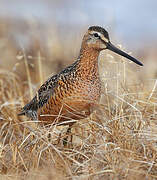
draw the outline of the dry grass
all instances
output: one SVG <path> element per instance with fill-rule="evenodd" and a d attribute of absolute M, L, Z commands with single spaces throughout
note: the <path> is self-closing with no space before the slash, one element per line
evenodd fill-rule
<path fill-rule="evenodd" d="M 0 179 L 12 180 L 25 179 L 30 180 L 41 179 L 74 179 L 78 180 L 117 179 L 157 179 L 157 148 L 156 144 L 157 138 L 156 134 L 157 130 L 156 122 L 157 118 L 157 105 L 156 101 L 157 93 L 156 87 L 157 81 L 154 76 L 155 72 L 151 72 L 152 77 L 148 79 L 145 69 L 129 63 L 124 59 L 107 52 L 101 56 L 100 61 L 101 66 L 100 70 L 103 88 L 101 102 L 97 107 L 95 112 L 87 119 L 82 120 L 75 124 L 72 131 L 73 140 L 72 145 L 70 142 L 65 146 L 62 141 L 65 137 L 66 127 L 41 127 L 35 122 L 31 122 L 27 117 L 19 118 L 17 115 L 21 106 L 23 106 L 33 95 L 38 87 L 43 81 L 47 75 L 42 65 L 50 59 L 54 62 L 61 58 L 66 61 L 66 58 L 73 59 L 73 52 L 65 58 L 51 55 L 46 55 L 51 48 L 46 51 L 41 51 L 37 42 L 36 48 L 32 48 L 28 53 L 25 49 L 20 49 L 21 54 L 17 56 L 19 49 L 14 46 L 9 45 L 7 52 L 3 52 L 5 59 L 15 59 L 12 68 L 2 66 L 0 70 Z M 55 51 L 59 53 L 63 49 L 58 43 Z M 59 63 L 54 68 L 63 66 Z M 106 57 L 109 61 L 104 61 Z M 49 71 L 55 72 L 50 68 Z"/>

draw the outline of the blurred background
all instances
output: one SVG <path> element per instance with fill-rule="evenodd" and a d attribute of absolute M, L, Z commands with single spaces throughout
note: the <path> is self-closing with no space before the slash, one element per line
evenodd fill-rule
<path fill-rule="evenodd" d="M 40 0 L 36 1 L 27 0 L 23 1 L 18 0 L 6 1 L 0 1 L 0 67 L 5 69 L 12 70 L 22 76 L 24 73 L 21 59 L 25 53 L 30 66 L 34 72 L 33 67 L 37 59 L 40 57 L 44 74 L 46 76 L 53 72 L 57 72 L 68 64 L 72 62 L 77 58 L 83 35 L 89 26 L 94 25 L 99 25 L 105 28 L 109 32 L 111 41 L 116 45 L 121 45 L 128 52 L 132 52 L 132 54 L 145 64 L 145 73 L 149 74 L 148 70 L 154 73 L 150 77 L 152 78 L 157 77 L 157 59 L 156 61 L 157 53 L 157 1 L 153 0 L 131 0 L 123 0 L 119 1 L 113 0 L 109 1 L 101 0 L 97 1 L 91 0 L 81 0 L 77 1 L 69 0 L 50 0 L 44 1 Z"/>

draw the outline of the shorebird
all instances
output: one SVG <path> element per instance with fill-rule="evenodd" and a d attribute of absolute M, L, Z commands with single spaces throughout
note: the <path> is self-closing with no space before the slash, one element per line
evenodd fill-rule
<path fill-rule="evenodd" d="M 34 120 L 37 120 L 46 124 L 53 124 L 65 122 L 70 125 L 71 120 L 79 120 L 88 117 L 92 112 L 95 106 L 99 101 L 101 93 L 101 83 L 99 74 L 98 63 L 98 58 L 101 51 L 107 49 L 112 51 L 132 61 L 141 66 L 143 66 L 143 64 L 131 56 L 116 47 L 111 43 L 108 32 L 104 28 L 97 26 L 91 26 L 84 35 L 79 55 L 77 59 L 74 63 L 63 70 L 59 73 L 50 77 L 39 89 L 36 94 L 34 98 L 27 104 L 23 107 L 21 113 L 18 115 L 25 115 L 29 117 Z"/>

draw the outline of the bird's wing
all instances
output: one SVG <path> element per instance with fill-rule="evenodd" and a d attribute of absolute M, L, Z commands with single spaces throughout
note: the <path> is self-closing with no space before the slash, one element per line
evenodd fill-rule
<path fill-rule="evenodd" d="M 59 73 L 50 77 L 45 83 L 41 86 L 36 94 L 36 96 L 27 104 L 23 107 L 21 113 L 17 114 L 20 115 L 26 115 L 32 117 L 32 114 L 36 113 L 38 109 L 42 107 L 54 93 L 55 89 L 58 88 L 59 84 L 58 82 L 65 81 L 70 78 L 73 71 L 75 71 L 78 63 L 78 61 L 75 61 L 74 63 L 63 70 Z M 62 81 L 59 81 L 60 80 Z"/>
<path fill-rule="evenodd" d="M 32 114 L 35 110 L 35 112 L 44 105 L 53 94 L 54 93 L 54 89 L 57 87 L 57 83 L 59 76 L 58 74 L 55 75 L 51 77 L 40 87 L 35 96 L 30 102 L 23 107 L 21 111 L 18 115 L 25 115 L 29 116 L 29 112 L 31 117 L 31 112 Z"/>

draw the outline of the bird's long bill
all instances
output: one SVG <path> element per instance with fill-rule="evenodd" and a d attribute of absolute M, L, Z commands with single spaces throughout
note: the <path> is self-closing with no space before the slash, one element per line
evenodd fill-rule
<path fill-rule="evenodd" d="M 124 57 L 125 57 L 130 60 L 141 66 L 143 66 L 143 64 L 136 59 L 124 52 L 116 47 L 110 42 L 107 44 L 107 49 L 108 49 Z"/>

